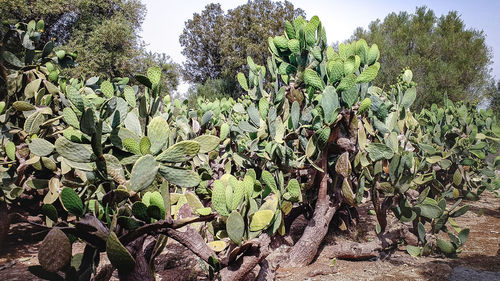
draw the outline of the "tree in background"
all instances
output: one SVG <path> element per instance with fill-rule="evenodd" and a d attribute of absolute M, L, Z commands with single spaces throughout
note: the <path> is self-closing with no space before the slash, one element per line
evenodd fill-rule
<path fill-rule="evenodd" d="M 185 27 L 179 39 L 180 43 L 183 48 L 182 53 L 187 59 L 183 66 L 183 76 L 185 80 L 195 83 L 203 83 L 208 79 L 213 79 L 220 78 L 222 70 L 221 57 L 222 57 L 221 50 L 222 34 L 225 27 L 225 16 L 220 4 L 211 3 L 207 5 L 201 14 L 194 13 L 192 18 L 185 22 Z"/>
<path fill-rule="evenodd" d="M 200 14 L 195 13 L 192 19 L 186 21 L 184 30 L 180 37 L 180 43 L 183 48 L 182 54 L 188 59 L 184 65 L 183 76 L 185 80 L 195 83 L 204 83 L 209 79 L 225 79 L 227 83 L 234 82 L 236 74 L 244 68 L 247 56 L 252 56 L 256 63 L 264 65 L 268 48 L 267 41 L 268 37 L 277 35 L 283 31 L 282 21 L 291 20 L 300 15 L 305 16 L 304 10 L 294 8 L 293 4 L 287 1 L 281 2 L 275 2 L 268 0 L 254 0 L 230 10 L 225 15 L 220 4 L 208 4 Z"/>
<path fill-rule="evenodd" d="M 497 82 L 492 81 L 488 88 L 486 93 L 488 108 L 492 110 L 498 119 L 500 119 L 500 79 L 499 81 L 495 81 Z"/>
<path fill-rule="evenodd" d="M 381 50 L 380 63 L 383 65 L 375 83 L 379 85 L 389 85 L 395 83 L 393 79 L 403 68 L 408 66 L 412 69 L 419 93 L 419 98 L 416 102 L 415 107 L 420 108 L 433 103 L 441 104 L 445 93 L 453 101 L 466 99 L 479 101 L 483 98 L 491 79 L 489 74 L 491 61 L 491 50 L 485 45 L 485 35 L 483 31 L 467 28 L 456 11 L 452 11 L 438 18 L 433 11 L 424 7 L 417 7 L 414 15 L 404 12 L 389 14 L 383 21 L 379 20 L 370 23 L 368 30 L 361 28 L 356 29 L 352 39 L 364 39 L 370 44 L 376 43 Z"/>
<path fill-rule="evenodd" d="M 45 20 L 45 29 L 40 41 L 42 45 L 53 39 L 58 49 L 71 51 L 78 53 L 77 64 L 75 68 L 65 70 L 69 76 L 79 76 L 88 77 L 92 76 L 109 77 L 130 77 L 135 73 L 143 71 L 154 62 L 158 64 L 172 64 L 164 54 L 153 55 L 146 52 L 142 41 L 139 36 L 139 32 L 146 13 L 145 5 L 139 0 L 69 0 L 47 1 L 0 0 L 0 14 L 2 18 L 11 24 L 41 19 Z M 172 65 L 164 68 L 168 77 L 176 76 L 170 86 L 176 86 L 178 83 L 176 67 Z"/>

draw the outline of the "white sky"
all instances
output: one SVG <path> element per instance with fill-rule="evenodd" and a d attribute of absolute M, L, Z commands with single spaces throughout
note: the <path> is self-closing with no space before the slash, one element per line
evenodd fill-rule
<path fill-rule="evenodd" d="M 443 0 L 437 1 L 410 1 L 392 0 L 380 1 L 370 0 L 344 1 L 330 0 L 291 0 L 295 7 L 302 8 L 306 13 L 308 19 L 315 15 L 319 17 L 325 27 L 328 40 L 332 42 L 337 41 L 341 42 L 349 38 L 355 29 L 360 26 L 366 28 L 370 22 L 378 18 L 382 19 L 391 12 L 407 11 L 411 13 L 415 12 L 415 7 L 425 5 L 431 9 L 439 16 L 451 10 L 457 10 L 467 27 L 483 30 L 487 36 L 486 40 L 487 44 L 492 50 L 494 63 L 490 66 L 494 69 L 492 73 L 498 80 L 500 76 L 500 17 L 498 13 L 500 9 L 500 1 L 490 0 L 481 0 L 469 1 L 461 0 L 447 1 Z M 218 0 L 194 0 L 176 1 L 154 0 L 143 0 L 147 8 L 147 14 L 142 27 L 141 35 L 151 51 L 165 53 L 178 63 L 182 63 L 185 59 L 181 53 L 182 49 L 179 42 L 179 37 L 183 30 L 185 21 L 192 18 L 193 13 L 200 13 L 208 3 L 219 2 L 225 11 L 236 7 L 247 2 L 246 0 Z M 189 85 L 182 83 L 177 90 L 181 93 L 185 93 Z"/>

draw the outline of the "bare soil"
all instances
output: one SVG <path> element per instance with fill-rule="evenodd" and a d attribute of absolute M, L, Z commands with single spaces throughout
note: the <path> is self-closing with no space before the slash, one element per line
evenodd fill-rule
<path fill-rule="evenodd" d="M 469 238 L 462 252 L 457 259 L 448 258 L 438 255 L 415 258 L 407 253 L 403 244 L 383 254 L 381 258 L 365 261 L 359 261 L 335 260 L 329 253 L 329 246 L 346 241 L 366 241 L 374 237 L 375 216 L 367 215 L 369 207 L 361 208 L 360 221 L 353 231 L 332 230 L 328 235 L 314 262 L 307 267 L 295 268 L 279 268 L 276 274 L 278 280 L 430 280 L 447 280 L 453 268 L 458 267 L 464 267 L 487 271 L 500 272 L 500 198 L 496 198 L 492 193 L 485 192 L 479 201 L 469 201 L 464 203 L 471 205 L 470 211 L 455 220 L 463 228 L 470 228 Z M 0 255 L 0 280 L 39 280 L 29 273 L 27 267 L 38 264 L 37 251 L 41 239 L 46 234 L 26 223 L 19 223 L 11 226 L 5 249 Z M 206 278 L 198 260 L 184 247 L 174 242 L 169 242 L 165 250 L 156 260 L 157 280 L 198 280 Z M 78 253 L 83 252 L 83 243 L 74 243 L 73 252 Z M 105 253 L 101 257 L 106 260 Z M 117 280 L 116 275 L 111 280 Z"/>

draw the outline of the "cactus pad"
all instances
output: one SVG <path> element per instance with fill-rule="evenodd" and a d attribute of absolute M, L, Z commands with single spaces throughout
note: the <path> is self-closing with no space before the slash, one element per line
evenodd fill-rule
<path fill-rule="evenodd" d="M 39 248 L 38 255 L 38 259 L 40 264 L 43 268 L 49 272 L 57 272 L 65 266 L 70 262 L 72 253 L 71 246 L 70 242 L 67 236 L 58 228 L 52 228 L 46 236 L 42 242 Z"/>
<path fill-rule="evenodd" d="M 123 245 L 118 238 L 114 232 L 110 232 L 110 233 L 106 241 L 106 252 L 109 259 L 112 265 L 120 271 L 129 271 L 133 269 L 135 265 L 135 261 L 129 252 Z"/>
<path fill-rule="evenodd" d="M 234 243 L 239 244 L 242 242 L 243 237 L 245 229 L 245 224 L 243 218 L 240 213 L 236 211 L 232 211 L 228 218 L 226 222 L 226 233 L 227 231 L 229 237 Z"/>
<path fill-rule="evenodd" d="M 78 195 L 72 188 L 66 187 L 64 188 L 63 188 L 60 194 L 60 199 L 62 204 L 67 211 L 77 216 L 82 216 L 83 214 L 84 209 L 83 207 L 83 203 L 81 199 Z"/>
<path fill-rule="evenodd" d="M 163 162 L 175 163 L 187 161 L 190 157 L 194 156 L 199 152 L 200 148 L 200 144 L 196 141 L 182 141 L 170 147 L 156 157 L 157 160 Z"/>
<path fill-rule="evenodd" d="M 157 174 L 159 168 L 159 164 L 155 160 L 153 156 L 149 155 L 145 155 L 138 159 L 134 165 L 131 172 L 130 181 L 130 186 L 132 190 L 136 191 L 140 191 L 146 188 L 151 185 L 155 178 Z"/>

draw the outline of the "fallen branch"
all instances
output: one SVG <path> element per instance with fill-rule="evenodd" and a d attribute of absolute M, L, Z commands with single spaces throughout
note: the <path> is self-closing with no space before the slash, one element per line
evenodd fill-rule
<path fill-rule="evenodd" d="M 416 244 L 417 238 L 410 232 L 406 226 L 388 231 L 388 232 L 378 236 L 373 240 L 366 243 L 350 242 L 343 242 L 340 244 L 326 246 L 322 252 L 326 253 L 328 258 L 334 258 L 354 260 L 364 260 L 380 256 L 380 252 L 384 251 L 385 249 L 398 243 L 400 239 L 404 239 L 409 244 Z"/>
<path fill-rule="evenodd" d="M 185 232 L 181 232 L 171 228 L 165 230 L 164 234 L 180 243 L 204 261 L 208 263 L 210 257 L 217 257 L 214 251 L 209 248 L 200 234 L 192 228 L 188 227 Z"/>

